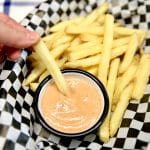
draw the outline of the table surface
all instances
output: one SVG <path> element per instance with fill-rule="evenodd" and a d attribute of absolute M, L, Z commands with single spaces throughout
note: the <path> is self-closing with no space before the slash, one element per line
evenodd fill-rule
<path fill-rule="evenodd" d="M 0 12 L 2 12 L 8 15 L 14 19 L 18 22 L 20 22 L 29 12 L 33 10 L 35 6 L 39 4 L 39 3 L 45 1 L 43 0 L 0 0 Z"/>

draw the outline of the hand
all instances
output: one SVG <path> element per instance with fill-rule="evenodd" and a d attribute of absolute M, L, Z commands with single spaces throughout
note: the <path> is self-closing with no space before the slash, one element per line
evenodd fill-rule
<path fill-rule="evenodd" d="M 6 56 L 9 58 L 13 60 L 15 60 L 20 56 L 21 50 L 19 49 L 24 48 L 26 48 L 31 46 L 39 40 L 39 35 L 35 32 L 30 31 L 25 28 L 18 23 L 14 20 L 7 16 L 2 13 L 0 13 L 0 64 L 3 61 Z"/>

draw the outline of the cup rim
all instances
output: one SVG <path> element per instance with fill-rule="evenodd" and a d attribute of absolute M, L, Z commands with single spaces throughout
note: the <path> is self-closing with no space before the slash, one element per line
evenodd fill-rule
<path fill-rule="evenodd" d="M 36 117 L 37 119 L 44 128 L 48 131 L 54 134 L 62 137 L 66 137 L 70 138 L 79 137 L 86 135 L 96 130 L 104 121 L 107 115 L 109 107 L 109 100 L 107 92 L 104 86 L 100 80 L 96 77 L 90 73 L 86 71 L 79 69 L 65 69 L 60 71 L 64 74 L 67 73 L 78 73 L 83 75 L 91 79 L 97 84 L 101 91 L 103 95 L 104 102 L 104 106 L 103 111 L 100 117 L 96 123 L 93 126 L 86 130 L 78 133 L 66 133 L 56 130 L 49 125 L 47 123 L 42 116 L 39 109 L 39 104 L 38 106 L 40 92 L 46 83 L 52 79 L 52 78 L 51 74 L 44 78 L 37 88 L 36 92 L 35 93 L 34 102 L 34 106 Z"/>

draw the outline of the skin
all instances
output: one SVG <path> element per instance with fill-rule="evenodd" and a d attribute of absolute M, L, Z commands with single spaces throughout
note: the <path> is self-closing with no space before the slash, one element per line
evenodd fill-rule
<path fill-rule="evenodd" d="M 6 57 L 6 56 L 10 59 L 15 60 L 19 58 L 21 51 L 20 49 L 22 48 L 26 48 L 30 47 L 38 41 L 40 37 L 39 37 L 38 33 L 31 31 L 28 30 L 22 26 L 14 20 L 11 18 L 7 16 L 2 13 L 0 13 L 0 62 L 1 64 Z"/>

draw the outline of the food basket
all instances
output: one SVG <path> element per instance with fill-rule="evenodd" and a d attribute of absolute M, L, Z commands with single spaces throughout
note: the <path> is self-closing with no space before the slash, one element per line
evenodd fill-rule
<path fill-rule="evenodd" d="M 14 150 L 12 149 L 20 150 L 27 149 L 31 150 L 40 149 L 52 149 L 56 150 L 58 149 L 62 150 L 73 149 L 81 150 L 88 149 L 97 150 L 102 149 L 106 150 L 113 149 L 145 149 L 150 141 L 150 80 L 146 88 L 144 96 L 139 103 L 134 100 L 130 101 L 119 129 L 117 133 L 109 142 L 105 144 L 99 140 L 96 132 L 93 133 L 81 138 L 72 139 L 64 138 L 52 134 L 43 129 L 37 120 L 33 107 L 33 103 L 34 93 L 27 87 L 23 86 L 23 81 L 27 74 L 30 67 L 27 64 L 27 56 L 29 55 L 28 51 L 24 49 L 19 59 L 15 62 L 7 60 L 2 64 L 0 66 L 0 149 L 7 150 Z M 42 36 L 47 34 L 48 27 L 60 21 L 69 19 L 86 14 L 100 5 L 104 1 L 100 0 L 47 0 L 39 5 L 22 20 L 21 24 L 31 30 L 38 32 Z M 125 26 L 135 28 L 140 28 L 147 31 L 150 27 L 150 0 L 126 0 L 122 1 L 114 0 L 111 3 L 110 13 L 114 15 L 116 20 L 124 24 Z M 150 31 L 148 34 L 144 46 L 145 52 L 150 52 Z"/>

